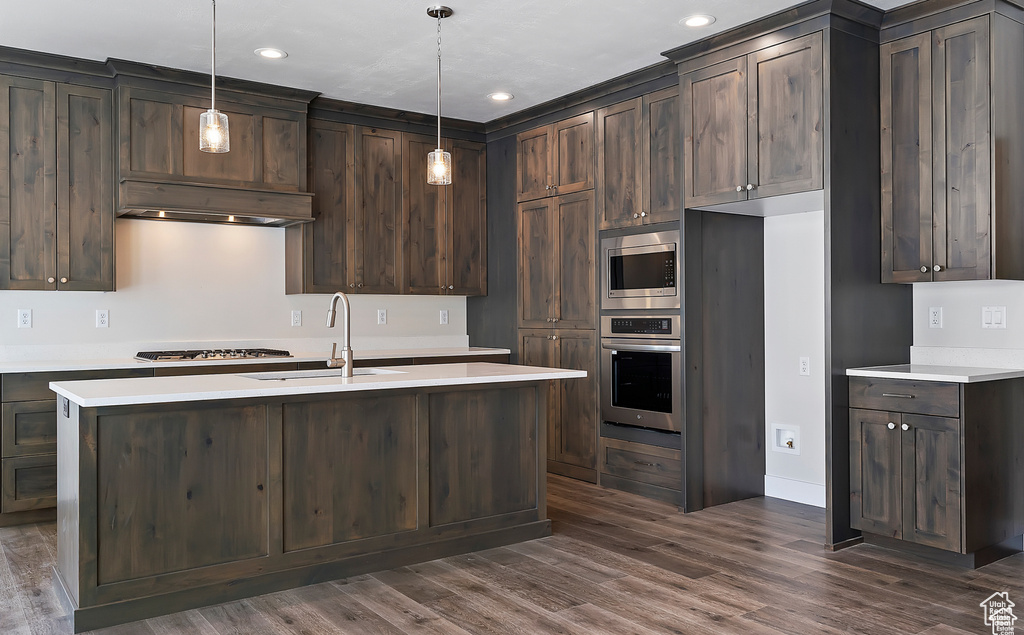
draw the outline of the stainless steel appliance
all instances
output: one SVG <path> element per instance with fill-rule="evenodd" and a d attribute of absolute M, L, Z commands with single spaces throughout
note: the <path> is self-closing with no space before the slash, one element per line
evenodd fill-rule
<path fill-rule="evenodd" d="M 168 351 L 143 351 L 136 354 L 135 359 L 147 361 L 218 360 L 263 358 L 274 357 L 286 358 L 291 356 L 288 351 L 274 349 L 257 348 L 253 349 L 212 349 Z"/>
<path fill-rule="evenodd" d="M 676 230 L 603 238 L 601 242 L 602 264 L 602 286 L 601 309 L 625 309 L 634 310 L 657 309 L 680 309 L 680 299 L 677 284 L 679 277 L 680 232 Z"/>
<path fill-rule="evenodd" d="M 603 421 L 668 431 L 680 431 L 682 427 L 682 371 L 679 316 L 606 316 L 601 317 L 601 413 Z"/>

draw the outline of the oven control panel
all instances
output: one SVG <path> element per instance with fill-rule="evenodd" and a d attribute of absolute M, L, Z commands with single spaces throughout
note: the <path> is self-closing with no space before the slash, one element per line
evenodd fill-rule
<path fill-rule="evenodd" d="M 670 336 L 674 335 L 673 330 L 673 320 L 670 318 L 648 318 L 626 317 L 622 318 L 614 317 L 610 319 L 610 334 L 629 334 L 662 335 Z"/>

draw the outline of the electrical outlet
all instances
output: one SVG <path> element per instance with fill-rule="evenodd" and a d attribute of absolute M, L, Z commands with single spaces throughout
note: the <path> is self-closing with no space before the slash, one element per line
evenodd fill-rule
<path fill-rule="evenodd" d="M 929 307 L 928 320 L 929 328 L 934 328 L 939 329 L 943 328 L 943 307 Z"/>
<path fill-rule="evenodd" d="M 387 309 L 377 309 L 377 325 L 387 325 Z"/>
<path fill-rule="evenodd" d="M 302 314 L 301 310 L 292 310 L 291 313 L 291 327 L 300 327 L 302 324 Z"/>
<path fill-rule="evenodd" d="M 95 313 L 95 324 L 96 328 L 109 328 L 109 311 L 106 309 L 98 309 Z"/>
<path fill-rule="evenodd" d="M 1007 314 L 1005 306 L 987 306 L 982 308 L 982 329 L 1005 329 L 1007 321 Z"/>
<path fill-rule="evenodd" d="M 17 328 L 32 328 L 32 309 L 17 309 Z"/>
<path fill-rule="evenodd" d="M 804 376 L 810 376 L 810 362 L 809 357 L 799 357 L 799 375 Z"/>
<path fill-rule="evenodd" d="M 443 308 L 440 312 L 440 324 L 445 325 L 449 324 L 449 311 Z"/>

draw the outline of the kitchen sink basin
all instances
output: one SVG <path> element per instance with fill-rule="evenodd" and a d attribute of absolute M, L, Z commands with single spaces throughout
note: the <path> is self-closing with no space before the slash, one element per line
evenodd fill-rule
<path fill-rule="evenodd" d="M 324 369 L 271 372 L 242 374 L 243 377 L 259 380 L 272 380 L 281 381 L 299 379 L 307 379 L 336 377 L 342 378 L 342 368 L 326 368 Z M 352 370 L 354 376 L 382 375 L 402 374 L 407 371 L 402 371 L 379 368 L 356 368 Z"/>

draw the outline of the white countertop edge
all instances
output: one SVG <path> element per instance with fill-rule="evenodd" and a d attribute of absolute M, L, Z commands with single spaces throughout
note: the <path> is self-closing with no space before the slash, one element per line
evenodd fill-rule
<path fill-rule="evenodd" d="M 902 364 L 898 365 L 846 369 L 847 376 L 927 381 L 962 383 L 972 383 L 1024 377 L 1024 369 L 989 368 L 911 364 Z"/>
<path fill-rule="evenodd" d="M 52 382 L 48 385 L 52 391 L 83 407 L 121 406 L 233 399 L 239 399 L 386 390 L 412 388 L 475 385 L 582 378 L 588 375 L 583 371 L 476 362 L 417 366 L 394 366 L 387 369 L 404 371 L 400 374 L 357 376 L 340 382 L 334 377 L 298 379 L 280 383 L 255 379 L 236 374 Z M 501 372 L 500 369 L 530 369 Z"/>

